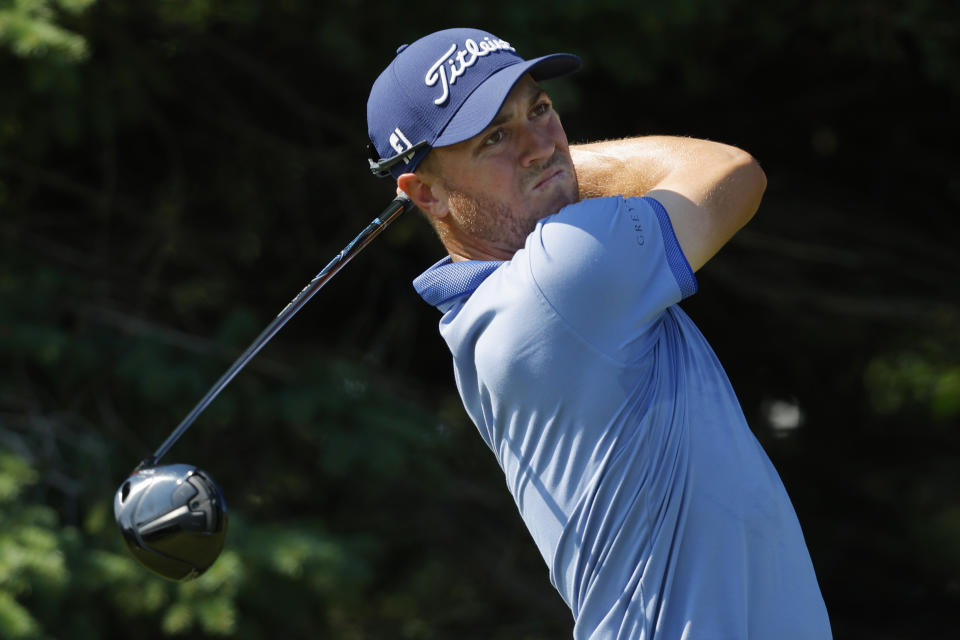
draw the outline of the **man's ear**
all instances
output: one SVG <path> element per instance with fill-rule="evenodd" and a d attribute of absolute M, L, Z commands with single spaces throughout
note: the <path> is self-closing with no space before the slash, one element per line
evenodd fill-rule
<path fill-rule="evenodd" d="M 432 184 L 415 173 L 406 173 L 399 176 L 397 180 L 398 189 L 404 192 L 418 208 L 433 219 L 443 218 L 448 212 L 446 200 L 442 193 L 442 189 L 438 189 Z"/>

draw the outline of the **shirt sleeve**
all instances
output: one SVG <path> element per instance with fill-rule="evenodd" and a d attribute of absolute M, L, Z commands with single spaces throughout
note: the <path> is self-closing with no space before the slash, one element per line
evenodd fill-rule
<path fill-rule="evenodd" d="M 662 205 L 652 198 L 612 197 L 586 200 L 567 207 L 542 221 L 528 239 L 527 250 L 532 277 L 544 298 L 580 336 L 605 352 L 618 353 L 644 335 L 667 308 L 696 292 L 697 281 L 678 243 L 668 216 Z"/>

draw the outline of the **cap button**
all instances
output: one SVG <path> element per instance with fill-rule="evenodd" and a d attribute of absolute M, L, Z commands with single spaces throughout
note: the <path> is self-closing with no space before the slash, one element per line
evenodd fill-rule
<path fill-rule="evenodd" d="M 409 45 L 410 44 L 401 44 L 397 49 L 395 54 L 399 54 L 406 49 Z"/>

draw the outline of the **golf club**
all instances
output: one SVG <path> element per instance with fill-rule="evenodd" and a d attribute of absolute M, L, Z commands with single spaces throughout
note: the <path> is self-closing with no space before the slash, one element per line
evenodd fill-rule
<path fill-rule="evenodd" d="M 227 510 L 223 493 L 208 473 L 186 464 L 158 465 L 160 460 L 223 389 L 286 323 L 341 269 L 386 227 L 414 205 L 405 195 L 399 195 L 318 273 L 257 337 L 212 387 L 153 454 L 142 460 L 116 492 L 114 502 L 115 518 L 132 556 L 147 568 L 165 578 L 178 581 L 196 578 L 212 565 L 222 550 L 227 527 Z"/>

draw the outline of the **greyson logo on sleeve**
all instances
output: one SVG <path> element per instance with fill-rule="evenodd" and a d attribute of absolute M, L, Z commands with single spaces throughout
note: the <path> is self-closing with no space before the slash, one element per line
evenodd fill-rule
<path fill-rule="evenodd" d="M 501 39 L 493 39 L 485 37 L 478 43 L 470 38 L 466 39 L 463 49 L 458 49 L 456 43 L 451 44 L 449 48 L 428 70 L 424 78 L 426 86 L 433 87 L 439 82 L 443 93 L 433 101 L 438 106 L 442 105 L 449 99 L 449 86 L 456 83 L 457 78 L 461 76 L 476 63 L 479 58 L 500 51 L 516 51 L 509 43 Z M 447 69 L 449 65 L 449 79 Z"/>

